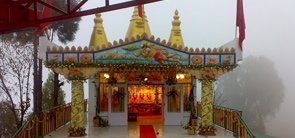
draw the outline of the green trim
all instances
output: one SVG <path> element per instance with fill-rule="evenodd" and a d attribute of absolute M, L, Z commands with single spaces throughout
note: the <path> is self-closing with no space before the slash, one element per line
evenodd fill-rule
<path fill-rule="evenodd" d="M 237 114 L 238 117 L 241 122 L 245 127 L 250 136 L 254 138 L 255 137 L 251 129 L 250 129 L 242 118 L 242 111 L 237 110 L 235 109 L 222 106 L 214 105 L 214 108 L 216 108 L 224 110 L 229 110 Z"/>
<path fill-rule="evenodd" d="M 252 131 L 251 129 L 250 131 L 250 129 L 244 121 L 241 116 L 238 112 L 234 112 L 238 114 L 239 119 L 246 128 L 248 133 L 252 136 L 250 137 L 255 137 Z"/>

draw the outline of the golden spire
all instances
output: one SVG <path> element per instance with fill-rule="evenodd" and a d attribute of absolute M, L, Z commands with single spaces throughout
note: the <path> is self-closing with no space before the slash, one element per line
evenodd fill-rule
<path fill-rule="evenodd" d="M 181 21 L 179 19 L 178 10 L 176 10 L 175 13 L 174 18 L 173 16 L 174 20 L 172 22 L 172 28 L 170 36 L 169 41 L 172 45 L 175 44 L 179 45 L 177 46 L 182 46 L 183 49 L 184 45 L 184 44 L 182 36 L 180 27 Z"/>
<path fill-rule="evenodd" d="M 103 24 L 103 21 L 101 17 L 101 15 L 102 14 L 98 13 L 94 15 L 96 16 L 94 20 L 95 24 L 93 30 L 91 38 L 89 45 L 90 48 L 94 48 L 99 47 L 101 48 L 102 45 L 107 45 L 108 43 L 108 42 L 104 29 L 102 22 Z"/>
<path fill-rule="evenodd" d="M 150 30 L 146 15 L 145 14 L 144 7 L 142 6 L 143 15 L 142 19 L 138 14 L 138 7 L 136 7 L 138 6 L 134 7 L 134 9 L 132 17 L 130 21 L 130 22 L 127 34 L 126 33 L 126 38 L 131 38 L 132 36 L 136 37 L 138 35 L 143 35 L 141 34 L 146 33 L 148 37 L 151 36 Z"/>

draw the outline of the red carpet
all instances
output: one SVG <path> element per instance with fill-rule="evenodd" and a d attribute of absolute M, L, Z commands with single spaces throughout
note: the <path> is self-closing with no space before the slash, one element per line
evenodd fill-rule
<path fill-rule="evenodd" d="M 156 138 L 156 135 L 154 129 L 152 125 L 140 125 L 140 138 Z"/>

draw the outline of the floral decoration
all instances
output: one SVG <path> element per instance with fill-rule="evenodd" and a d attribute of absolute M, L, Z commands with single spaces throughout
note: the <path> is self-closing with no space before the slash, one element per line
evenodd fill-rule
<path fill-rule="evenodd" d="M 224 58 L 223 62 L 222 63 L 227 65 L 231 64 L 231 55 L 226 55 Z"/>
<path fill-rule="evenodd" d="M 92 54 L 81 54 L 80 57 L 80 62 L 85 63 L 92 63 Z"/>
<path fill-rule="evenodd" d="M 188 134 L 193 135 L 195 135 L 197 131 L 197 130 L 196 126 L 190 125 L 186 124 L 188 125 L 183 125 L 182 128 L 186 129 L 188 132 Z"/>
<path fill-rule="evenodd" d="M 82 72 L 80 70 L 76 69 L 69 71 L 68 76 L 70 80 L 84 80 L 85 79 Z"/>
<path fill-rule="evenodd" d="M 112 85 L 117 83 L 117 79 L 112 75 L 108 78 L 107 83 L 111 85 Z"/>
<path fill-rule="evenodd" d="M 92 118 L 95 120 L 98 120 L 98 122 L 94 122 L 99 124 L 95 124 L 98 126 L 101 127 L 108 127 L 109 125 L 108 120 L 102 118 L 101 116 L 97 115 L 96 116 Z"/>
<path fill-rule="evenodd" d="M 208 63 L 211 64 L 216 64 L 217 62 L 217 58 L 214 56 L 209 56 L 208 59 Z"/>
<path fill-rule="evenodd" d="M 69 137 L 78 137 L 85 136 L 86 135 L 85 130 L 87 130 L 83 127 L 76 127 L 70 126 L 68 129 Z"/>
<path fill-rule="evenodd" d="M 169 90 L 167 94 L 165 94 L 169 97 L 172 96 L 173 97 L 178 96 L 178 92 L 176 88 L 174 86 L 171 90 L 170 92 Z"/>
<path fill-rule="evenodd" d="M 207 136 L 213 136 L 217 134 L 215 134 L 216 128 L 213 126 L 203 126 L 201 124 L 198 130 L 200 132 L 197 134 Z"/>
<path fill-rule="evenodd" d="M 77 62 L 77 55 L 71 54 L 66 54 L 65 57 L 65 62 L 68 63 L 72 63 Z"/>
<path fill-rule="evenodd" d="M 144 85 L 146 85 L 148 82 L 148 78 L 144 75 L 140 75 L 139 78 L 139 84 Z"/>
<path fill-rule="evenodd" d="M 203 56 L 199 55 L 196 55 L 192 57 L 191 60 L 193 64 L 202 64 L 203 62 Z"/>
<path fill-rule="evenodd" d="M 167 85 L 175 85 L 177 83 L 177 79 L 174 77 L 168 77 L 165 82 L 166 82 Z"/>

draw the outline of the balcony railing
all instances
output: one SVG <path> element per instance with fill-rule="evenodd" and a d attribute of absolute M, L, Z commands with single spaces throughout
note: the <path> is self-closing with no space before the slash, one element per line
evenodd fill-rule
<path fill-rule="evenodd" d="M 59 106 L 44 112 L 37 116 L 33 116 L 29 117 L 25 124 L 17 131 L 17 132 L 14 137 L 19 138 L 38 138 L 46 135 L 50 133 L 60 127 L 65 125 L 66 124 L 71 121 L 71 105 L 70 103 L 65 105 Z M 87 110 L 87 100 L 85 100 L 84 103 L 84 112 L 88 111 Z M 41 135 L 40 133 L 41 130 Z"/>
<path fill-rule="evenodd" d="M 241 116 L 242 116 L 242 112 L 237 110 L 224 107 L 220 106 L 214 106 L 213 111 L 213 118 L 214 124 L 224 128 L 227 130 L 232 131 L 235 137 L 242 138 L 256 138 L 243 120 Z M 201 104 L 199 103 L 197 103 L 197 116 L 200 117 L 201 117 Z"/>

